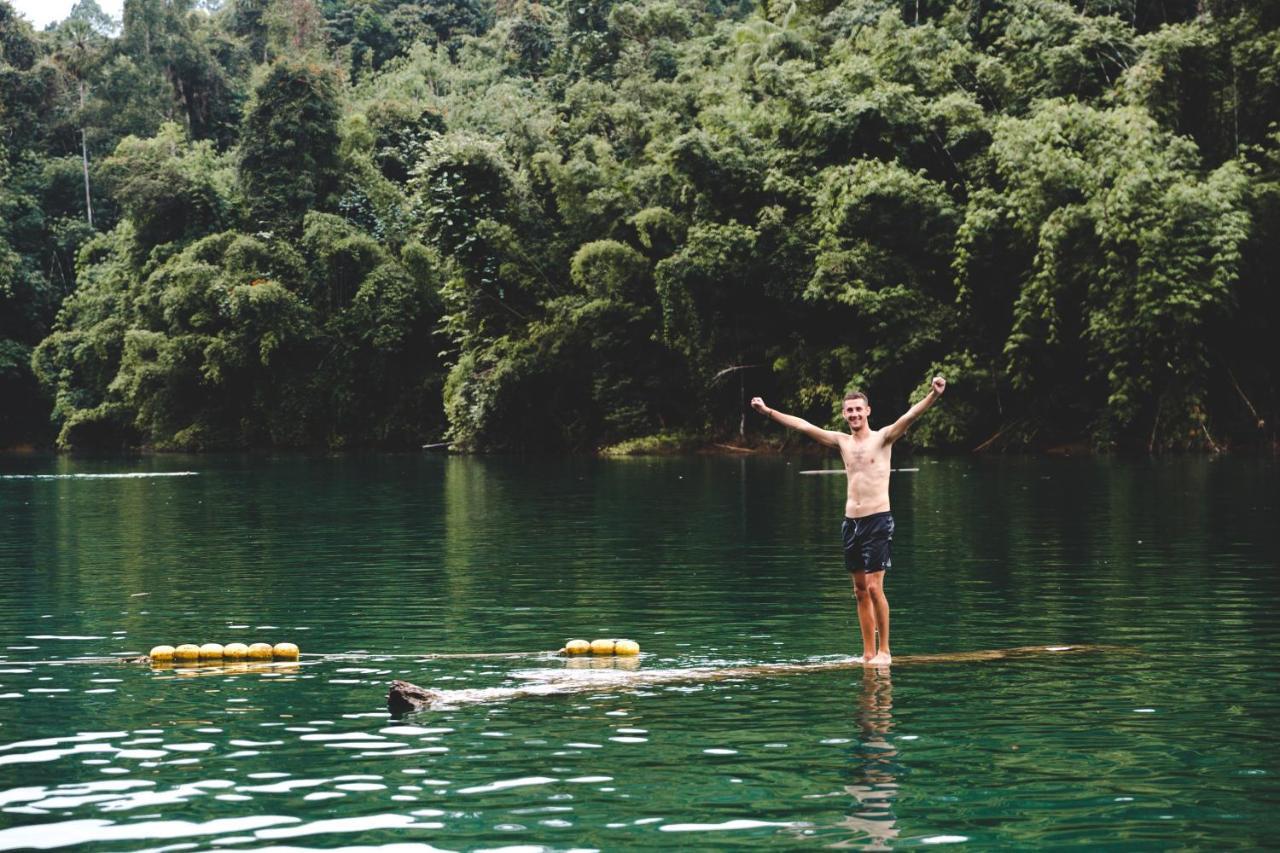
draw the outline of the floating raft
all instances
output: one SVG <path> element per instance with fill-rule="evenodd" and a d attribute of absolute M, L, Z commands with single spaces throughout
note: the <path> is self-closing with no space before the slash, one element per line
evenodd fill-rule
<path fill-rule="evenodd" d="M 888 668 L 864 663 L 861 658 L 844 658 L 835 660 L 728 667 L 696 667 L 639 671 L 628 668 L 541 670 L 515 674 L 531 683 L 522 686 L 451 690 L 432 690 L 401 680 L 391 682 L 387 698 L 388 710 L 394 715 L 500 701 L 524 697 L 583 692 L 620 691 L 662 684 L 735 680 L 764 677 L 776 677 L 866 668 Z M 953 663 L 970 663 L 1049 656 L 1133 651 L 1131 647 L 1097 645 L 1062 645 L 1058 646 L 1029 646 L 991 650 L 898 656 L 893 659 L 893 666 Z"/>

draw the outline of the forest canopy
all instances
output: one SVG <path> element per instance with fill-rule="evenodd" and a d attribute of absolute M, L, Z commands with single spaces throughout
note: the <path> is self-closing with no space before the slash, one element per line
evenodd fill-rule
<path fill-rule="evenodd" d="M 1276 444 L 1280 232 L 1280 0 L 460 0 L 125 0 L 122 21 L 81 0 L 67 19 L 38 32 L 0 0 L 0 447 L 28 443 L 82 449 L 169 449 L 413 447 L 432 441 L 482 451 L 577 450 L 781 437 L 742 413 L 753 394 L 821 425 L 837 426 L 840 395 L 855 386 L 871 395 L 878 420 L 897 416 L 939 371 L 952 380 L 946 401 L 911 431 L 919 447 L 1001 449 L 1079 444 L 1160 451 Z"/>

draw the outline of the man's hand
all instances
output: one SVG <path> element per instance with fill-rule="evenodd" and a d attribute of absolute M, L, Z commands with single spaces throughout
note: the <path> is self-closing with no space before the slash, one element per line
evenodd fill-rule
<path fill-rule="evenodd" d="M 762 415 L 767 415 L 768 411 L 769 411 L 762 398 L 757 396 L 758 397 L 753 397 L 750 403 L 751 407 Z"/>
<path fill-rule="evenodd" d="M 935 376 L 932 380 L 932 390 L 936 395 L 940 396 L 944 393 L 946 386 L 946 379 L 941 376 Z"/>

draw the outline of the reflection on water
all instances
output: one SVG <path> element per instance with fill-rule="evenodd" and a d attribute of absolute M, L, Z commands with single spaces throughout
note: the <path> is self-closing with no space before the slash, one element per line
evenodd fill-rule
<path fill-rule="evenodd" d="M 867 849 L 889 849 L 889 842 L 899 836 L 893 806 L 899 787 L 896 763 L 898 753 L 890 739 L 893 729 L 893 689 L 891 669 L 887 667 L 864 667 L 862 671 L 861 688 L 856 706 L 859 735 L 850 756 L 850 781 L 844 788 L 856 801 L 854 811 L 840 822 L 840 826 L 853 831 L 853 840 L 830 845 L 834 847 L 858 846 Z"/>
<path fill-rule="evenodd" d="M 634 671 L 639 669 L 641 661 L 638 656 L 604 656 L 594 657 L 589 656 L 585 657 L 571 657 L 564 660 L 564 668 L 571 670 L 611 670 Z"/>
<path fill-rule="evenodd" d="M 194 677 L 221 677 L 231 675 L 257 674 L 268 677 L 277 677 L 294 676 L 301 672 L 301 663 L 281 663 L 234 661 L 228 661 L 211 664 L 191 665 L 169 662 L 150 662 L 149 667 L 160 679 L 163 672 L 175 677 L 189 678 Z"/>
<path fill-rule="evenodd" d="M 1266 460 L 918 460 L 918 472 L 895 478 L 894 638 L 899 656 L 1032 645 L 1103 643 L 1130 646 L 1134 652 L 1034 657 L 688 681 L 644 680 L 645 674 L 837 659 L 857 651 L 857 626 L 837 539 L 844 494 L 837 478 L 801 477 L 787 459 L 522 460 L 374 455 L 317 459 L 228 457 L 2 461 L 0 523 L 0 848 L 103 850 L 424 845 L 451 850 L 515 847 L 625 849 L 897 846 L 967 840 L 978 849 L 1113 846 L 1266 848 L 1278 832 L 1275 649 L 1280 647 L 1276 465 Z M 297 641 L 304 653 L 352 653 L 288 663 L 161 667 L 66 658 L 139 655 L 159 642 L 251 638 Z M 570 636 L 634 636 L 645 652 L 641 658 L 420 658 L 424 654 L 556 649 Z M 480 700 L 390 721 L 384 699 L 393 678 Z"/>

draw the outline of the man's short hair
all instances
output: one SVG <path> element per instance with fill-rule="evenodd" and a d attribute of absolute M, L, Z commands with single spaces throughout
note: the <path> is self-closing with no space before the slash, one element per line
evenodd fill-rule
<path fill-rule="evenodd" d="M 854 399 L 861 399 L 868 408 L 870 407 L 869 399 L 865 393 L 855 390 L 853 390 L 846 393 L 843 399 L 842 404 Z"/>

